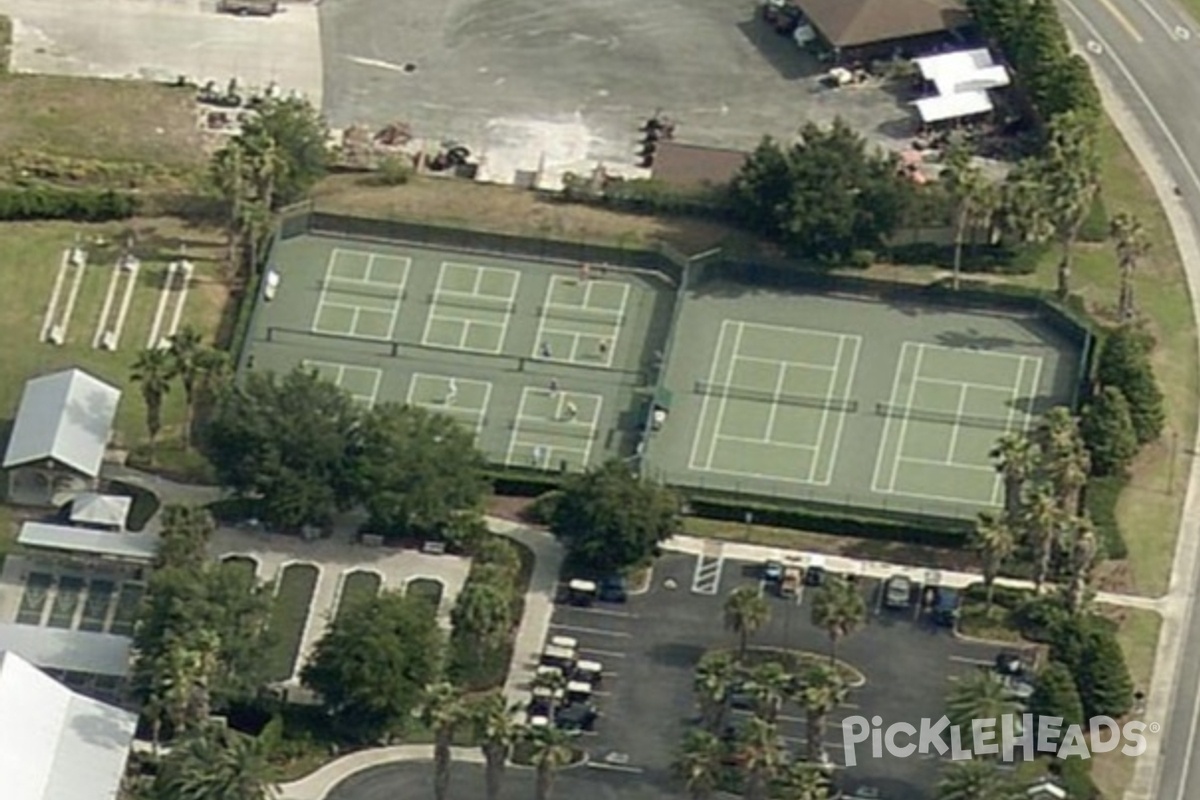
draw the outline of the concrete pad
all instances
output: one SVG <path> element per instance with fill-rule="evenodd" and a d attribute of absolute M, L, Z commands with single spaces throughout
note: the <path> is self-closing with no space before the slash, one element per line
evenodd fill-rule
<path fill-rule="evenodd" d="M 317 8 L 307 4 L 288 4 L 274 17 L 239 17 L 217 13 L 214 0 L 0 0 L 0 11 L 14 21 L 13 71 L 91 77 L 172 80 L 181 75 L 202 84 L 211 78 L 223 88 L 233 77 L 244 87 L 264 87 L 274 81 L 283 91 L 301 93 L 319 108 L 322 101 L 322 64 Z"/>

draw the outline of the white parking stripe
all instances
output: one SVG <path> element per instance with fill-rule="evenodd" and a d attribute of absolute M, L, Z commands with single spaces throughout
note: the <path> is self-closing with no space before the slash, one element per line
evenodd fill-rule
<path fill-rule="evenodd" d="M 601 656 L 604 658 L 615 658 L 622 659 L 626 657 L 626 653 L 582 646 L 578 648 L 580 652 Z M 604 675 L 616 674 L 605 671 Z"/>
<path fill-rule="evenodd" d="M 550 627 L 556 629 L 564 630 L 593 635 L 617 638 L 632 638 L 631 634 L 624 632 L 602 629 L 579 626 L 575 626 L 556 623 L 551 623 Z"/>
<path fill-rule="evenodd" d="M 627 612 L 596 608 L 592 608 L 572 606 L 565 607 L 571 613 L 577 613 L 611 617 L 626 619 L 638 619 L 637 615 Z"/>
<path fill-rule="evenodd" d="M 991 667 L 995 665 L 995 661 L 982 659 L 977 659 L 952 655 L 948 658 L 952 662 L 985 667 Z"/>
<path fill-rule="evenodd" d="M 619 765 L 594 762 L 589 762 L 585 765 L 589 768 L 636 774 L 641 774 L 645 772 L 642 768 Z"/>

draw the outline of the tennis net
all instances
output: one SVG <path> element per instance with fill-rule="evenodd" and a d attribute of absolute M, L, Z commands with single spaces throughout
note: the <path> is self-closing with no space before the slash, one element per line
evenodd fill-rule
<path fill-rule="evenodd" d="M 349 281 L 332 278 L 320 284 L 325 292 L 334 292 L 339 294 L 393 301 L 403 298 L 403 287 L 398 285 L 357 281 Z"/>
<path fill-rule="evenodd" d="M 508 299 L 483 295 L 475 295 L 464 293 L 440 293 L 433 296 L 433 302 L 439 305 L 511 313 L 515 310 L 514 304 Z"/>
<path fill-rule="evenodd" d="M 878 403 L 876 407 L 876 413 L 881 416 L 901 419 L 959 425 L 959 426 L 992 429 L 1003 431 L 1019 431 L 1029 429 L 1032 418 L 1024 412 L 1014 411 L 1010 417 L 967 414 L 957 414 L 953 412 L 927 410 L 883 403 Z"/>
<path fill-rule="evenodd" d="M 527 418 L 517 420 L 516 424 L 521 432 L 529 432 L 552 436 L 561 436 L 574 439 L 589 440 L 595 438 L 596 433 L 591 426 L 578 422 L 563 421 L 559 422 Z"/>
<path fill-rule="evenodd" d="M 785 392 L 779 393 L 771 391 L 699 381 L 695 385 L 695 393 L 730 398 L 790 405 L 852 413 L 858 410 L 858 404 L 856 400 L 836 398 L 819 395 L 806 395 Z"/>
<path fill-rule="evenodd" d="M 549 304 L 542 309 L 543 316 L 550 318 L 594 323 L 606 326 L 619 326 L 624 323 L 624 318 L 617 310 Z"/>

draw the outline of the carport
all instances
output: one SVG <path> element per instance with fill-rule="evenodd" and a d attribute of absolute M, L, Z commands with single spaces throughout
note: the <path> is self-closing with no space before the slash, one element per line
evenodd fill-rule
<path fill-rule="evenodd" d="M 69 556 L 86 555 L 125 563 L 146 564 L 154 560 L 161 540 L 157 534 L 116 532 L 35 522 L 27 522 L 22 526 L 17 543 L 36 549 Z"/>

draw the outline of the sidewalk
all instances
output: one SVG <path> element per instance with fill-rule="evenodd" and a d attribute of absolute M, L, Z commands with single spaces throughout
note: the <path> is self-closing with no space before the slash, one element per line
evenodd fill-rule
<path fill-rule="evenodd" d="M 697 555 L 703 554 L 738 560 L 763 562 L 770 559 L 803 564 L 818 559 L 831 573 L 854 574 L 867 578 L 884 579 L 901 573 L 917 583 L 934 583 L 952 588 L 962 588 L 981 581 L 981 575 L 974 573 L 900 566 L 885 562 L 860 560 L 851 558 L 732 542 L 717 542 L 718 548 L 714 549 L 715 540 L 686 536 L 676 536 L 661 545 L 664 550 Z M 1098 603 L 1161 612 L 1166 604 L 1165 599 L 1101 592 L 1095 597 Z M 1033 588 L 1031 581 L 999 578 L 996 585 L 1017 588 Z"/>
<path fill-rule="evenodd" d="M 393 763 L 416 761 L 433 761 L 433 745 L 402 745 L 392 747 L 376 748 L 360 751 L 333 761 L 307 776 L 296 781 L 279 785 L 279 800 L 323 800 L 329 791 L 344 779 L 360 771 Z M 452 748 L 452 762 L 467 763 L 484 763 L 481 751 L 476 748 Z"/>

